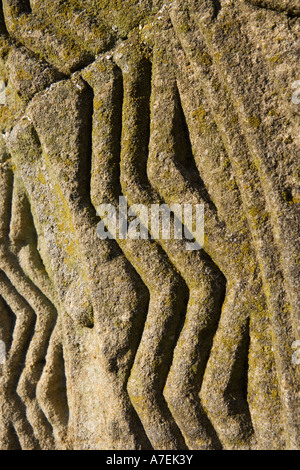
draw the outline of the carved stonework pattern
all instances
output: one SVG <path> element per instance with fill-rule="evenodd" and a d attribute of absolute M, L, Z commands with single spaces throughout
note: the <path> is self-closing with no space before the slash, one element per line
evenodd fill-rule
<path fill-rule="evenodd" d="M 0 450 L 51 450 L 136 450 L 300 449 L 300 275 L 300 155 L 299 146 L 300 102 L 299 59 L 300 43 L 299 0 L 125 0 L 1 0 L 0 5 L 0 423 Z M 184 240 L 98 238 L 98 206 L 104 204 L 119 205 L 119 196 L 126 196 L 129 207 L 138 204 L 204 204 L 205 213 L 205 235 L 203 249 L 187 252 Z"/>

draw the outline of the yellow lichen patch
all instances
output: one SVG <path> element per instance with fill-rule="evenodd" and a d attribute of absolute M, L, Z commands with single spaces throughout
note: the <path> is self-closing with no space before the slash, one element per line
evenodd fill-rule
<path fill-rule="evenodd" d="M 261 124 L 261 120 L 260 117 L 253 115 L 249 117 L 249 126 L 253 129 L 257 129 L 259 128 Z"/>
<path fill-rule="evenodd" d="M 272 63 L 278 63 L 282 62 L 282 56 L 280 53 L 279 55 L 273 56 L 268 59 L 269 62 Z"/>
<path fill-rule="evenodd" d="M 39 173 L 38 177 L 38 181 L 42 184 L 46 184 L 46 179 L 43 173 Z"/>
<path fill-rule="evenodd" d="M 196 119 L 202 131 L 206 129 L 207 128 L 209 124 L 208 125 L 207 119 L 208 115 L 205 109 L 201 106 L 197 109 L 197 110 L 192 113 L 192 117 Z"/>
<path fill-rule="evenodd" d="M 290 192 L 290 191 L 286 190 L 282 192 L 282 197 L 285 202 L 290 205 L 298 204 L 300 201 L 300 194 L 294 195 Z"/>

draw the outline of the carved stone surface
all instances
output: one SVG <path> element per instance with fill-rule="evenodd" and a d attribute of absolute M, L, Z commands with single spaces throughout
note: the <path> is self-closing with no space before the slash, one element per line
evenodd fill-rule
<path fill-rule="evenodd" d="M 300 367 L 299 278 L 300 251 L 299 206 L 300 200 L 299 101 L 299 0 L 179 0 L 170 2 L 143 0 L 2 0 L 0 19 L 0 78 L 5 89 L 0 109 L 0 445 L 2 450 L 17 449 L 300 449 Z M 97 207 L 103 203 L 117 204 L 121 194 L 132 204 L 193 203 L 205 204 L 205 242 L 202 250 L 186 251 L 183 240 L 99 240 Z"/>

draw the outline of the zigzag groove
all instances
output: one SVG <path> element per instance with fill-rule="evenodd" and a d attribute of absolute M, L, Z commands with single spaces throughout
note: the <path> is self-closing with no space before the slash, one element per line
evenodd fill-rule
<path fill-rule="evenodd" d="M 37 402 L 34 406 L 40 405 L 44 414 L 47 418 L 52 427 L 50 433 L 54 433 L 55 437 L 60 436 L 57 442 L 58 448 L 63 447 L 61 442 L 66 436 L 67 420 L 62 418 L 68 409 L 65 393 L 64 386 L 60 384 L 60 370 L 63 363 L 63 358 L 56 353 L 57 349 L 61 348 L 61 342 L 57 333 L 58 328 L 57 315 L 53 302 L 58 302 L 53 298 L 51 307 L 52 313 L 44 325 L 36 324 L 36 330 L 44 330 L 44 333 L 33 336 L 31 345 L 32 351 L 32 359 L 36 364 L 36 387 L 35 391 Z M 12 219 L 10 225 L 10 239 L 13 247 L 13 251 L 18 255 L 20 265 L 24 272 L 38 288 L 42 294 L 50 300 L 53 295 L 53 288 L 41 260 L 35 244 L 37 238 L 31 216 L 29 203 L 25 190 L 17 176 L 15 176 L 15 182 L 13 194 Z M 57 393 L 52 397 L 50 392 L 54 376 L 58 382 L 54 385 L 57 389 Z M 28 378 L 24 373 L 19 382 L 27 384 Z M 56 396 L 59 396 L 60 403 L 55 403 Z M 25 396 L 30 394 L 27 389 L 23 394 Z M 31 366 L 31 375 L 35 369 Z M 32 414 L 37 414 L 34 409 Z M 49 414 L 49 406 L 51 410 L 51 414 Z M 35 339 L 36 347 L 33 343 Z"/>
<path fill-rule="evenodd" d="M 145 84 L 150 80 L 144 74 L 149 74 L 149 65 L 140 58 L 140 64 L 130 59 L 130 55 L 135 56 L 134 46 L 128 45 L 128 51 L 116 51 L 114 56 L 118 59 L 122 53 L 120 66 L 126 70 L 126 80 L 123 118 L 128 129 L 133 129 L 133 133 L 130 139 L 127 133 L 123 136 L 124 140 L 121 156 L 121 179 L 123 191 L 130 203 L 145 203 L 149 208 L 152 203 L 164 203 L 151 188 L 147 189 L 147 180 L 144 184 L 146 169 L 148 147 L 147 140 L 143 140 L 143 133 L 139 127 L 140 122 L 146 127 L 144 133 L 148 134 L 147 127 L 147 119 L 145 119 L 145 111 L 150 102 L 150 97 Z M 159 242 L 171 261 L 181 274 L 190 290 L 187 308 L 187 319 L 194 316 L 198 317 L 199 326 L 195 331 L 191 328 L 185 328 L 185 335 L 194 333 L 197 338 L 204 334 L 200 325 L 205 324 L 208 331 L 211 327 L 208 318 L 212 317 L 211 321 L 216 322 L 218 318 L 219 299 L 217 293 L 211 303 L 215 302 L 215 306 L 209 304 L 210 282 L 218 289 L 221 299 L 222 295 L 221 279 L 217 282 L 219 275 L 212 265 L 203 256 L 188 257 L 183 243 L 160 240 Z M 166 387 L 164 393 L 168 403 L 184 431 L 189 446 L 196 448 L 202 445 L 197 443 L 203 439 L 202 446 L 209 448 L 214 439 L 208 423 L 206 425 L 207 429 L 202 429 L 203 412 L 195 402 L 194 409 L 190 408 L 192 400 L 187 401 L 182 405 L 182 398 L 188 388 L 184 381 L 188 380 L 188 370 L 180 370 L 175 361 L 168 375 Z M 142 90 L 144 85 L 145 95 L 141 97 L 140 110 L 133 105 L 137 90 Z M 192 419 L 193 424 L 191 432 L 191 425 L 187 420 L 188 412 L 192 418 L 195 409 L 202 419 Z M 190 354 L 197 354 L 192 346 Z M 178 383 L 182 384 L 182 389 L 178 391 Z M 179 372 L 182 380 L 178 380 L 177 373 Z M 179 346 L 177 354 L 181 355 L 181 350 Z M 210 270 L 212 281 L 208 280 Z M 202 305 L 209 303 L 208 309 Z M 143 163 L 142 153 L 146 155 Z M 205 347 L 202 352 L 205 358 Z M 199 361 L 203 360 L 200 353 Z M 201 273 L 206 272 L 205 278 Z M 181 148 L 184 149 L 184 143 Z"/>
<path fill-rule="evenodd" d="M 168 345 L 163 339 L 167 331 L 171 338 L 176 332 L 184 306 L 178 299 L 176 292 L 182 292 L 184 298 L 184 285 L 164 254 L 155 243 L 145 240 L 146 243 L 130 240 L 123 241 L 118 239 L 118 243 L 128 259 L 133 265 L 150 291 L 150 300 L 146 322 L 142 338 L 128 384 L 130 396 L 138 412 L 150 441 L 155 448 L 165 448 L 166 444 L 173 449 L 184 445 L 161 396 L 165 374 L 164 368 L 169 360 Z M 107 182 L 107 176 L 111 184 L 114 176 L 113 168 L 119 160 L 119 155 L 115 153 L 113 144 L 103 148 L 112 132 L 111 123 L 103 119 L 100 112 L 98 116 L 94 111 L 94 133 L 93 146 L 94 150 L 93 169 L 93 174 L 97 175 L 94 182 L 92 178 L 92 199 L 95 207 L 108 200 L 108 192 L 101 200 L 102 185 L 99 173 L 97 169 L 102 162 L 97 159 L 97 154 L 104 154 L 107 160 L 115 161 L 113 165 L 105 163 L 105 167 L 111 174 L 104 173 Z M 95 99 L 106 104 L 107 109 L 114 108 L 107 105 L 113 97 L 110 92 L 114 87 L 114 75 L 118 73 L 117 69 L 104 58 L 104 66 L 108 71 L 107 76 L 95 74 L 99 84 L 91 83 L 94 87 Z M 146 352 L 143 345 L 148 342 L 148 338 L 153 338 L 155 348 Z M 116 193 L 108 201 L 117 206 L 120 193 Z M 84 78 L 91 76 L 91 68 L 82 74 Z M 158 362 L 157 368 L 147 367 L 154 361 Z M 109 116 L 111 122 L 115 116 Z M 139 249 L 139 256 L 134 255 Z M 102 62 L 98 66 L 101 71 Z M 138 376 L 142 372 L 143 376 Z"/>
<path fill-rule="evenodd" d="M 279 381 L 286 380 L 290 389 L 296 387 L 297 380 L 295 376 L 295 371 L 291 371 L 280 372 L 284 364 L 290 360 L 285 355 L 289 350 L 288 338 L 283 335 L 289 328 L 290 320 L 286 319 L 286 327 L 282 323 L 282 316 L 278 313 L 285 309 L 279 292 L 283 292 L 281 285 L 283 277 L 279 271 L 276 278 L 270 268 L 274 263 L 274 249 L 271 255 L 270 249 L 271 243 L 274 248 L 274 239 L 272 235 L 272 229 L 266 232 L 265 228 L 268 215 L 266 207 L 270 206 L 268 199 L 262 192 L 266 185 L 257 184 L 255 192 L 251 190 L 252 184 L 245 185 L 243 179 L 240 183 L 237 176 L 240 192 L 243 200 L 256 250 L 258 259 L 261 265 L 261 269 L 269 310 L 273 312 L 272 320 L 275 337 L 279 334 L 274 344 L 276 361 L 278 365 Z M 243 134 L 246 126 L 235 126 L 238 137 L 237 142 L 245 141 L 250 154 L 248 158 L 238 159 L 239 153 L 238 147 L 234 148 L 228 140 L 229 131 L 225 127 L 230 118 L 230 126 L 232 132 L 232 118 L 228 111 L 237 101 L 241 110 L 240 103 L 242 99 L 241 96 L 236 96 L 228 106 L 226 110 L 228 117 L 221 120 L 215 119 L 221 130 L 225 145 L 228 149 L 231 161 L 237 175 L 242 175 L 252 181 L 254 175 L 258 171 L 257 180 L 269 178 L 267 172 L 261 173 L 261 165 L 265 165 L 259 155 L 260 150 L 253 146 L 253 141 L 249 140 L 249 130 L 246 131 L 246 140 Z M 198 24 L 204 40 L 213 60 L 216 61 L 216 46 L 219 54 L 221 45 L 216 45 L 212 42 L 210 29 L 210 37 L 208 41 L 204 23 L 200 25 L 201 21 L 201 11 L 200 9 Z M 298 422 L 295 416 L 289 416 L 289 404 L 286 409 L 288 426 L 286 434 L 295 433 L 289 445 L 294 446 L 297 441 L 297 430 L 293 425 Z M 229 60 L 224 56 L 223 66 L 218 65 L 217 69 L 222 79 L 227 80 L 232 73 L 233 68 L 225 65 Z M 202 74 L 203 83 L 206 88 L 208 97 L 212 97 L 214 92 L 212 87 L 213 81 Z M 263 223 L 259 225 L 257 211 L 254 215 L 253 208 L 258 206 L 258 194 L 260 194 L 260 217 L 264 217 Z M 236 86 L 229 85 L 233 95 L 237 95 L 238 86 L 236 81 Z M 211 107 L 216 109 L 220 102 L 211 100 Z M 289 402 L 284 398 L 286 388 L 284 386 L 281 391 L 284 403 Z M 220 103 L 229 103 L 224 92 L 224 98 Z M 282 347 L 284 343 L 286 352 L 283 354 Z M 240 120 L 244 123 L 246 118 L 243 116 Z M 296 409 L 291 401 L 291 408 Z M 216 116 L 219 111 L 214 111 Z M 231 114 L 235 114 L 234 108 Z M 190 51 L 187 53 L 191 56 Z"/>
<path fill-rule="evenodd" d="M 0 440 L 2 449 L 223 449 L 299 448 L 299 371 L 291 361 L 293 341 L 299 332 L 299 278 L 296 197 L 278 169 L 280 152 L 286 149 L 280 141 L 269 144 L 274 156 L 266 156 L 265 110 L 276 91 L 273 65 L 262 50 L 252 54 L 257 40 L 248 25 L 246 15 L 255 15 L 255 5 L 289 13 L 259 12 L 285 18 L 290 27 L 299 13 L 294 1 L 276 0 L 250 0 L 233 6 L 231 2 L 180 0 L 132 5 L 137 18 L 124 18 L 115 3 L 110 19 L 102 6 L 95 12 L 95 3 L 75 1 L 2 0 L 0 19 L 4 42 L 3 55 L 9 100 L 15 118 L 9 118 L 0 141 L 0 337 L 7 350 L 6 364 L 0 365 L 2 375 Z M 205 204 L 205 237 L 203 250 L 187 253 L 183 240 L 100 240 L 97 236 L 98 206 L 104 203 L 118 206 L 120 196 L 126 196 L 131 210 L 139 204 Z M 255 76 L 259 63 L 262 74 L 248 84 L 249 75 Z M 21 68 L 30 63 L 30 81 Z M 297 172 L 292 157 L 283 161 Z M 15 112 L 12 95 L 18 96 Z M 250 74 L 240 80 L 241 70 Z"/>
<path fill-rule="evenodd" d="M 34 325 L 34 313 L 29 306 L 13 287 L 7 278 L 4 273 L 0 272 L 1 288 L 1 295 L 16 315 L 16 324 L 14 329 L 13 340 L 6 363 L 3 367 L 5 371 L 5 382 L 3 386 L 4 403 L 4 417 L 6 423 L 13 423 L 15 429 L 19 439 L 22 449 L 40 449 L 39 444 L 34 435 L 33 430 L 26 417 L 26 413 L 24 405 L 17 393 L 16 389 L 26 356 L 28 345 L 31 339 L 31 332 Z"/>
<path fill-rule="evenodd" d="M 26 358 L 25 367 L 20 375 L 17 391 L 27 408 L 27 416 L 43 448 L 54 448 L 54 443 L 52 435 L 53 431 L 50 425 L 41 409 L 36 396 L 36 388 L 43 371 L 46 354 L 51 336 L 56 320 L 56 311 L 54 307 L 42 293 L 24 274 L 18 265 L 17 257 L 16 256 L 21 248 L 27 245 L 32 254 L 33 250 L 32 246 L 33 242 L 32 235 L 28 229 L 31 226 L 26 225 L 26 231 L 22 231 L 24 224 L 28 224 L 28 215 L 26 212 L 26 202 L 19 181 L 14 177 L 13 201 L 12 210 L 12 218 L 10 222 L 10 234 L 11 248 L 9 245 L 9 239 L 3 240 L 1 248 L 1 267 L 15 284 L 26 299 L 32 309 L 37 314 L 37 318 L 35 322 L 33 335 L 29 344 Z M 9 199 L 10 191 L 10 187 L 8 177 L 10 171 L 5 171 L 6 175 L 2 175 L 2 191 L 6 190 L 6 198 Z M 1 233 L 8 232 L 8 226 L 5 228 L 2 224 Z M 19 237 L 27 232 L 28 240 Z M 31 261 L 36 267 L 35 261 Z M 4 216 L 1 220 L 5 221 Z"/>
<path fill-rule="evenodd" d="M 95 220 L 94 214 L 87 218 L 86 208 L 90 212 L 91 212 L 88 205 L 87 196 L 86 185 L 82 186 L 82 184 L 78 190 L 78 183 L 74 178 L 74 183 L 73 188 L 69 183 L 67 187 L 61 177 L 62 175 L 64 179 L 64 175 L 60 174 L 57 174 L 57 169 L 54 170 L 48 158 L 46 160 L 46 167 L 54 181 L 57 181 L 56 185 L 56 189 L 57 193 L 55 196 L 54 203 L 59 196 L 59 200 L 61 200 L 64 207 L 66 207 L 66 200 L 70 201 L 70 206 L 72 211 L 72 205 L 78 209 L 78 201 L 79 197 L 82 200 L 83 204 L 82 203 L 83 208 L 82 213 L 76 214 L 74 210 L 70 215 L 71 223 L 71 229 L 73 233 L 77 230 L 80 230 L 79 227 L 91 227 L 87 229 L 89 230 L 88 237 L 93 230 L 93 237 L 91 238 L 96 238 L 96 225 L 94 225 L 93 219 Z M 113 251 L 104 243 L 102 243 L 96 239 L 97 250 L 92 251 L 94 258 L 94 265 L 91 256 L 91 252 L 87 258 L 91 259 L 90 260 L 90 265 L 92 269 L 89 270 L 90 274 L 85 276 L 87 278 L 86 282 L 89 284 L 94 291 L 94 295 L 92 297 L 94 305 L 95 305 L 93 309 L 94 313 L 94 319 L 98 321 L 101 317 L 102 314 L 101 311 L 103 308 L 99 302 L 101 298 L 102 292 L 99 293 L 98 285 L 94 285 L 94 277 L 96 280 L 99 276 L 98 274 L 93 277 L 92 272 L 96 269 L 100 269 L 107 272 L 107 268 L 103 262 L 103 256 L 108 260 L 110 255 L 109 251 Z M 122 347 L 122 343 L 117 345 L 116 349 L 114 349 L 112 344 L 105 344 L 105 337 L 101 347 L 103 349 L 104 359 L 103 364 L 108 363 L 105 367 L 107 369 L 106 376 L 109 372 L 112 376 L 112 380 L 111 389 L 113 394 L 121 393 L 124 397 L 124 405 L 125 411 L 128 407 L 127 403 L 125 406 L 126 398 L 122 389 L 124 385 L 119 380 L 115 375 L 112 369 L 114 368 L 114 363 L 119 353 L 121 360 L 121 355 L 123 354 L 122 349 L 123 348 L 126 350 L 123 352 L 127 354 L 127 348 Z M 50 99 L 57 91 L 66 86 L 71 88 L 78 93 L 78 89 L 73 82 L 69 83 L 65 82 L 57 84 L 56 90 L 54 87 L 53 92 L 48 92 L 46 98 L 47 100 L 50 95 Z M 124 264 L 122 260 L 118 254 L 115 259 L 114 263 L 119 263 L 120 269 L 124 270 L 125 267 L 124 275 L 127 275 L 126 272 L 128 269 Z M 40 207 L 41 213 L 37 215 L 49 213 L 49 209 L 45 205 L 45 201 L 41 200 Z M 82 232 L 77 232 L 79 235 L 79 243 L 86 239 L 87 235 L 86 232 L 80 231 Z M 42 138 L 44 137 L 43 130 L 43 121 L 39 120 L 38 130 L 41 132 Z M 131 421 L 135 419 L 134 416 L 130 416 L 131 413 L 128 413 L 126 410 L 128 424 L 129 426 Z M 23 178 L 26 174 L 26 163 L 21 161 L 22 166 Z M 79 169 L 80 170 L 82 164 L 84 164 L 82 157 L 82 151 L 83 150 L 79 149 L 80 154 L 79 157 L 82 158 L 78 160 L 80 164 Z M 20 129 L 22 129 L 22 139 L 25 134 L 26 130 L 23 124 L 20 123 Z M 105 328 L 105 323 L 108 319 L 104 319 L 104 324 L 102 320 L 98 323 L 100 328 Z M 27 185 L 28 190 L 31 196 L 31 198 L 35 196 L 31 188 Z M 116 409 L 112 411 L 115 413 L 121 411 L 122 407 L 121 408 L 119 404 Z M 36 156 L 41 155 L 40 149 L 36 146 Z M 16 148 L 12 148 L 12 152 L 17 159 Z M 83 180 L 87 178 L 85 176 L 86 172 L 85 171 L 81 173 Z M 88 317 L 84 317 L 88 320 L 87 326 L 92 326 Z M 142 295 L 138 303 L 144 302 Z M 31 145 L 32 150 L 35 144 L 32 140 Z M 38 108 L 34 109 L 34 113 L 38 113 Z M 29 133 L 27 130 L 27 138 L 31 138 Z M 34 103 L 33 101 L 29 107 L 33 107 Z M 14 132 L 20 132 L 16 127 Z M 99 262 L 99 256 L 102 256 L 102 260 Z M 47 203 L 50 203 L 49 196 L 46 198 L 48 199 Z M 134 308 L 130 314 L 131 316 L 134 312 Z M 85 306 L 82 311 L 88 309 Z M 83 248 L 83 254 L 86 249 L 87 248 Z M 76 287 L 73 292 L 76 294 Z M 58 115 L 56 119 L 61 119 Z M 70 177 L 69 177 L 67 182 L 70 182 Z M 111 420 L 115 419 L 112 415 Z M 74 220 L 73 218 L 73 214 L 75 214 Z M 70 256 L 74 256 L 72 252 Z M 85 88 L 80 88 L 82 91 Z M 26 179 L 25 180 L 25 184 L 27 184 Z M 80 258 L 82 261 L 82 254 Z M 135 278 L 133 275 L 132 277 L 134 280 Z M 33 113 L 33 119 L 35 116 Z M 126 294 L 126 288 L 125 290 L 125 296 Z M 141 308 L 141 313 L 143 311 Z M 73 136 L 76 138 L 76 135 Z M 82 262 L 85 264 L 85 261 Z M 62 120 L 60 123 L 62 124 Z M 21 136 L 21 132 L 19 135 Z M 39 169 L 41 168 L 39 165 Z M 74 177 L 72 175 L 69 176 Z M 109 347 L 107 351 L 108 345 Z"/>

